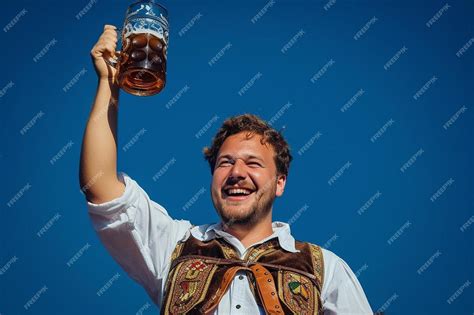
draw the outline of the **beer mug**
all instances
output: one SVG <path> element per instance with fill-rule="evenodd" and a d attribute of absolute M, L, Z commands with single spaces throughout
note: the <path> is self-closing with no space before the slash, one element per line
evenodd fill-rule
<path fill-rule="evenodd" d="M 166 59 L 169 31 L 167 9 L 151 0 L 132 3 L 128 8 L 121 34 L 122 46 L 121 51 L 117 51 L 114 59 L 107 60 L 108 64 L 117 69 L 116 76 L 114 79 L 123 90 L 131 94 L 141 96 L 147 96 L 157 94 L 164 88 L 166 81 Z"/>

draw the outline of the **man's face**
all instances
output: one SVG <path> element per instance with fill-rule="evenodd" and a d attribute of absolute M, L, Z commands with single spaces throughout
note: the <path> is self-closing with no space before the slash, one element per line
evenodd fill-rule
<path fill-rule="evenodd" d="M 261 136 L 254 134 L 251 138 L 246 139 L 247 132 L 243 132 L 230 136 L 225 140 L 218 153 L 211 186 L 211 194 L 214 205 L 223 222 L 228 225 L 234 224 L 241 225 L 254 224 L 264 217 L 271 211 L 273 202 L 276 196 L 282 196 L 286 180 L 286 177 L 282 175 L 278 176 L 274 159 L 274 148 L 269 144 L 260 144 Z"/>

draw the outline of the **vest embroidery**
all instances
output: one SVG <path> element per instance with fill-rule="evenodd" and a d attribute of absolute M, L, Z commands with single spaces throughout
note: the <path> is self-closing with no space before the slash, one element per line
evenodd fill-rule
<path fill-rule="evenodd" d="M 174 270 L 170 288 L 171 296 L 167 301 L 165 313 L 178 314 L 186 313 L 199 303 L 203 301 L 208 288 L 214 274 L 218 266 L 207 264 L 201 260 L 197 259 L 183 261 L 177 265 Z"/>
<path fill-rule="evenodd" d="M 228 259 L 251 263 L 257 262 L 261 263 L 265 262 L 269 263 L 278 262 L 282 266 L 276 265 L 269 269 L 277 287 L 276 291 L 284 313 L 305 315 L 322 314 L 322 307 L 320 297 L 324 275 L 324 267 L 322 251 L 320 247 L 313 244 L 296 241 L 295 245 L 301 252 L 293 253 L 281 249 L 277 239 L 272 239 L 264 243 L 256 245 L 249 249 L 242 260 L 236 249 L 223 238 L 216 238 L 207 242 L 200 241 L 191 235 L 187 240 L 178 243 L 171 256 L 171 267 L 167 281 L 161 310 L 163 314 L 200 314 L 212 305 L 217 305 L 219 296 L 223 295 L 220 285 L 225 273 L 233 265 L 216 263 L 215 259 Z M 245 268 L 250 287 L 258 305 L 262 306 L 262 302 L 257 289 L 257 284 L 250 268 Z M 185 258 L 191 255 L 198 255 L 203 256 Z M 215 260 L 209 259 L 204 259 L 204 257 L 211 257 Z"/>
<path fill-rule="evenodd" d="M 279 293 L 280 298 L 294 314 L 303 315 L 313 315 L 314 309 L 318 309 L 316 299 L 314 286 L 308 278 L 293 272 L 280 270 L 278 273 Z"/>
<path fill-rule="evenodd" d="M 322 289 L 322 285 L 324 280 L 324 261 L 322 251 L 320 247 L 314 244 L 309 243 L 310 247 L 313 266 L 315 272 L 314 272 L 320 285 L 319 291 L 323 290 Z"/>

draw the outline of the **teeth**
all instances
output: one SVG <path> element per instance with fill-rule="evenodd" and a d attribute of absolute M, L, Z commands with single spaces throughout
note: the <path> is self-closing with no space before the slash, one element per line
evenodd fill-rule
<path fill-rule="evenodd" d="M 247 190 L 243 189 L 230 189 L 226 192 L 228 192 L 228 194 L 242 194 L 249 195 L 251 192 Z"/>

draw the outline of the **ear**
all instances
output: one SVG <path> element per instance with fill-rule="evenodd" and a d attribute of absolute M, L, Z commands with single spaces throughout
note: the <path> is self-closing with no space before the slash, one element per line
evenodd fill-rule
<path fill-rule="evenodd" d="M 279 197 L 283 194 L 286 182 L 286 176 L 284 175 L 277 175 L 277 183 L 276 192 L 276 196 Z"/>

